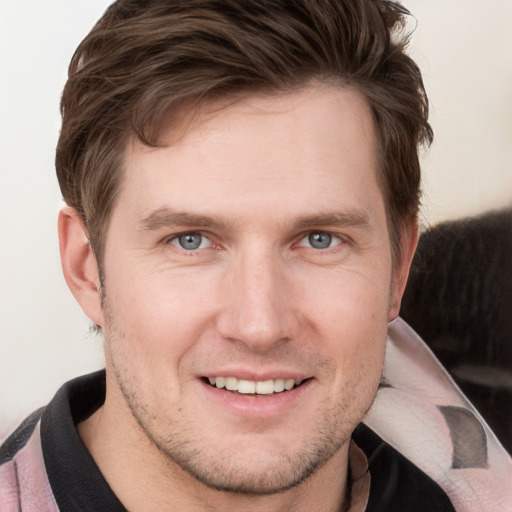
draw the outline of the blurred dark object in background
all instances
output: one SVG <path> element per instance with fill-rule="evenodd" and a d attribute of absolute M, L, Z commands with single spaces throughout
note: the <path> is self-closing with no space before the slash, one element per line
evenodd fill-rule
<path fill-rule="evenodd" d="M 442 223 L 422 233 L 403 300 L 400 314 L 418 333 L 430 347 L 469 399 L 482 415 L 508 452 L 512 454 L 512 208 L 488 213 L 480 216 Z"/>

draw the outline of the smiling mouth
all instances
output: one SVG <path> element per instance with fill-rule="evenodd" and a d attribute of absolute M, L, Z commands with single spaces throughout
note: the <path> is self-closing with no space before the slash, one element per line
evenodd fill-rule
<path fill-rule="evenodd" d="M 290 379 L 272 379 L 264 381 L 254 381 L 239 379 L 235 377 L 205 377 L 203 380 L 212 386 L 218 389 L 223 389 L 241 394 L 256 395 L 271 395 L 286 392 L 298 387 L 309 379 L 300 380 Z"/>

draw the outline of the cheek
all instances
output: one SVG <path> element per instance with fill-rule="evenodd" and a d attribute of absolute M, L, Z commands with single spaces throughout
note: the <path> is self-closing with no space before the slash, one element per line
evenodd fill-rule
<path fill-rule="evenodd" d="M 110 317 L 110 330 L 115 331 L 110 338 L 122 338 L 124 356 L 136 359 L 139 365 L 155 365 L 152 371 L 156 371 L 156 363 L 160 363 L 169 368 L 177 366 L 180 359 L 208 329 L 210 318 L 211 301 L 206 289 L 198 281 L 185 276 L 174 275 L 172 278 L 165 274 L 136 272 L 120 268 L 111 273 L 111 279 L 106 284 L 106 288 Z M 130 275 L 131 279 L 127 282 L 122 275 Z M 106 336 L 109 329 L 107 325 Z"/>
<path fill-rule="evenodd" d="M 388 323 L 389 293 L 389 278 L 384 277 L 371 279 L 362 274 L 344 275 L 342 279 L 331 278 L 325 285 L 325 293 L 317 294 L 310 300 L 309 316 L 310 325 L 314 326 L 324 343 L 324 347 L 339 369 L 337 378 L 340 382 L 359 379 L 373 383 L 378 382 L 382 370 Z"/>
<path fill-rule="evenodd" d="M 375 330 L 380 331 L 387 328 L 387 319 L 390 296 L 390 276 L 385 273 L 362 271 L 335 271 L 326 275 L 317 275 L 312 279 L 305 280 L 296 292 L 296 296 L 300 296 L 304 305 L 302 309 L 310 312 L 311 317 L 315 319 L 315 323 L 329 330 L 335 331 L 339 330 L 353 334 L 358 338 Z"/>
<path fill-rule="evenodd" d="M 336 312 L 337 316 L 332 323 L 337 326 L 332 329 L 329 339 L 329 353 L 335 363 L 336 371 L 333 389 L 337 390 L 338 394 L 350 397 L 347 408 L 355 408 L 353 417 L 359 420 L 364 416 L 374 400 L 382 374 L 387 334 L 387 317 L 386 313 L 387 299 L 387 294 L 365 295 L 353 300 L 342 300 Z"/>

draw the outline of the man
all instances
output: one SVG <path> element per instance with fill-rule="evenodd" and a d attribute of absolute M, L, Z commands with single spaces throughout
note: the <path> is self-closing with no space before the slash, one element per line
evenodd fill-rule
<path fill-rule="evenodd" d="M 361 423 L 373 402 L 381 381 L 388 323 L 397 316 L 416 242 L 420 176 L 417 149 L 431 140 L 426 98 L 418 68 L 404 53 L 405 40 L 399 36 L 405 11 L 393 2 L 357 0 L 337 1 L 162 1 L 121 0 L 112 5 L 75 52 L 62 100 L 63 123 L 55 163 L 66 206 L 59 215 L 60 250 L 65 278 L 77 301 L 104 336 L 105 371 L 67 383 L 44 410 L 37 411 L 8 438 L 0 451 L 1 510 L 141 510 L 218 511 L 454 510 L 450 498 L 431 478 Z"/>

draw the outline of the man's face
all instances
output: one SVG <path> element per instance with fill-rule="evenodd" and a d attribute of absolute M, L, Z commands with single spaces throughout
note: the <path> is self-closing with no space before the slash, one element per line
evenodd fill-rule
<path fill-rule="evenodd" d="M 369 108 L 359 94 L 348 89 L 319 86 L 288 95 L 253 97 L 223 109 L 203 110 L 183 137 L 164 148 L 148 148 L 134 143 L 126 153 L 126 172 L 108 232 L 104 258 L 105 290 L 103 326 L 107 364 L 107 407 L 116 408 L 122 420 L 151 440 L 158 451 L 209 486 L 226 490 L 265 493 L 290 488 L 346 450 L 351 433 L 370 406 L 380 380 L 388 318 L 397 313 L 388 306 L 395 293 L 384 200 L 377 179 L 376 141 Z"/>

